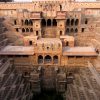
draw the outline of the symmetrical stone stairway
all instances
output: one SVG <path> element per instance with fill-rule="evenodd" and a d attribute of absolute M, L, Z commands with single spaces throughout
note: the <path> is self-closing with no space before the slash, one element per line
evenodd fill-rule
<path fill-rule="evenodd" d="M 89 62 L 87 67 L 81 68 L 80 69 L 79 73 L 76 73 L 75 76 L 75 81 L 74 79 L 73 84 L 69 84 L 68 87 L 66 95 L 66 100 L 100 100 L 100 76 L 96 70 L 95 69 L 93 65 Z"/>
<path fill-rule="evenodd" d="M 0 56 L 0 100 L 30 100 L 32 97 L 32 93 L 30 87 L 30 83 L 27 82 L 22 76 L 22 74 L 18 73 L 12 63 L 11 64 L 12 59 L 5 57 Z M 3 24 L 3 20 L 4 19 L 0 18 L 0 50 L 7 45 L 9 45 L 8 39 L 6 37 L 5 32 L 5 28 Z"/>

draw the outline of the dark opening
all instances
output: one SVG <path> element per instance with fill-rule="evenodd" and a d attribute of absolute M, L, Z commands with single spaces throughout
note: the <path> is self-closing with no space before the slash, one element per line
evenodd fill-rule
<path fill-rule="evenodd" d="M 53 19 L 53 26 L 57 26 L 57 23 L 56 19 Z"/>
<path fill-rule="evenodd" d="M 44 59 L 45 63 L 50 63 L 52 60 L 51 56 L 47 55 L 46 57 L 45 55 L 45 61 Z"/>
<path fill-rule="evenodd" d="M 38 62 L 39 64 L 43 63 L 43 57 L 44 56 L 40 55 L 38 57 Z"/>
<path fill-rule="evenodd" d="M 39 94 L 35 95 L 34 94 L 32 100 L 64 100 L 64 98 L 61 94 L 61 93 L 56 92 L 52 90 L 53 91 L 43 91 Z"/>
<path fill-rule="evenodd" d="M 33 32 L 33 29 L 31 27 L 30 32 Z"/>
<path fill-rule="evenodd" d="M 76 19 L 75 22 L 76 27 L 79 23 L 79 19 Z"/>
<path fill-rule="evenodd" d="M 69 46 L 68 40 L 66 43 L 66 46 Z"/>
<path fill-rule="evenodd" d="M 75 30 L 75 33 L 79 32 L 78 31 L 77 27 Z"/>
<path fill-rule="evenodd" d="M 29 73 L 28 72 L 24 72 L 24 74 L 26 77 Z"/>
<path fill-rule="evenodd" d="M 81 31 L 84 32 L 84 28 L 82 28 Z"/>
<path fill-rule="evenodd" d="M 68 27 L 70 24 L 70 19 L 67 19 L 66 24 Z"/>
<path fill-rule="evenodd" d="M 26 32 L 29 32 L 29 30 L 30 29 L 26 28 Z"/>
<path fill-rule="evenodd" d="M 74 19 L 71 20 L 71 25 L 74 25 Z"/>
<path fill-rule="evenodd" d="M 22 25 L 25 23 L 23 22 L 25 21 L 21 20 Z"/>
<path fill-rule="evenodd" d="M 41 24 L 44 28 L 46 25 L 46 20 L 44 19 L 42 19 Z"/>
<path fill-rule="evenodd" d="M 49 47 L 47 47 L 47 50 L 49 50 Z"/>
<path fill-rule="evenodd" d="M 76 58 L 82 58 L 82 56 L 76 56 Z"/>
<path fill-rule="evenodd" d="M 14 55 L 9 55 L 6 57 L 12 58 L 13 56 Z"/>
<path fill-rule="evenodd" d="M 30 19 L 28 24 L 32 26 L 33 24 L 32 20 Z"/>
<path fill-rule="evenodd" d="M 22 57 L 26 57 L 26 58 L 30 56 L 26 55 L 23 55 Z"/>
<path fill-rule="evenodd" d="M 38 36 L 39 32 L 37 30 L 36 32 L 36 36 Z"/>
<path fill-rule="evenodd" d="M 96 53 L 100 54 L 99 53 L 99 49 L 97 48 L 95 49 Z"/>
<path fill-rule="evenodd" d="M 19 30 L 20 29 L 16 28 L 16 32 L 19 32 Z"/>
<path fill-rule="evenodd" d="M 15 21 L 14 19 L 14 25 L 18 24 L 17 23 L 16 19 Z"/>
<path fill-rule="evenodd" d="M 15 55 L 15 57 L 21 57 L 21 55 Z"/>
<path fill-rule="evenodd" d="M 66 29 L 66 34 L 69 33 L 69 28 Z"/>
<path fill-rule="evenodd" d="M 32 41 L 29 41 L 29 45 L 32 45 Z"/>
<path fill-rule="evenodd" d="M 70 31 L 72 34 L 74 31 L 72 27 Z"/>
<path fill-rule="evenodd" d="M 26 29 L 22 28 L 22 32 L 25 32 L 25 30 Z"/>
<path fill-rule="evenodd" d="M 85 24 L 88 24 L 87 18 L 85 21 Z"/>
<path fill-rule="evenodd" d="M 58 56 L 54 56 L 53 58 L 54 64 L 57 64 L 58 62 Z"/>
<path fill-rule="evenodd" d="M 62 5 L 60 5 L 60 11 L 62 11 Z"/>
<path fill-rule="evenodd" d="M 47 26 L 51 26 L 51 19 L 48 19 L 47 22 Z"/>
<path fill-rule="evenodd" d="M 68 56 L 68 59 L 70 59 L 74 58 L 74 56 Z"/>
<path fill-rule="evenodd" d="M 60 31 L 60 35 L 62 35 L 62 31 Z"/>
<path fill-rule="evenodd" d="M 25 25 L 28 25 L 28 20 L 26 18 L 25 23 Z"/>

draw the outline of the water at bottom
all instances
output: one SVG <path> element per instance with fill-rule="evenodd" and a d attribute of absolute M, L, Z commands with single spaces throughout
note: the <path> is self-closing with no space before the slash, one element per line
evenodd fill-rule
<path fill-rule="evenodd" d="M 59 93 L 57 93 L 54 91 L 44 91 L 39 94 L 33 96 L 33 100 L 64 100 L 63 96 Z"/>

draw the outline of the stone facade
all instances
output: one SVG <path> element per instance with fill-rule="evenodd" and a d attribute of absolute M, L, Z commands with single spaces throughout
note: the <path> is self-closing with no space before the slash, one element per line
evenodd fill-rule
<path fill-rule="evenodd" d="M 57 92 L 64 93 L 70 92 L 70 94 L 67 98 L 70 100 L 69 97 L 73 95 L 74 94 L 73 90 L 71 93 L 71 88 L 75 87 L 76 89 L 76 81 L 81 76 L 77 76 L 76 71 L 79 75 L 78 71 L 83 70 L 88 67 L 94 76 L 93 66 L 97 66 L 99 71 L 99 68 L 97 62 L 99 63 L 100 60 L 99 55 L 100 50 L 99 27 L 99 22 L 100 24 L 99 17 L 99 13 L 100 3 L 94 2 L 88 2 L 90 3 L 84 2 L 66 1 L 62 0 L 64 1 L 35 1 L 31 3 L 0 3 L 0 15 L 5 19 L 3 23 L 6 28 L 5 36 L 7 37 L 10 44 L 1 49 L 0 53 L 1 57 L 6 57 L 10 59 L 12 59 L 12 63 L 18 73 L 21 73 L 26 80 L 26 81 L 30 83 L 33 92 L 38 93 L 42 91 L 43 90 L 56 90 Z M 75 100 L 80 100 L 83 98 L 83 100 L 92 100 L 86 96 L 86 93 L 85 96 L 75 94 L 78 95 L 76 99 Z M 69 91 L 66 92 L 67 88 L 67 84 L 72 83 L 74 82 L 75 86 L 68 85 L 69 87 L 68 86 Z M 93 97 L 97 100 L 100 100 L 99 95 L 98 93 L 97 97 L 95 96 Z M 75 99 L 72 96 L 71 100 Z M 96 79 L 98 85 L 98 78 L 97 80 Z M 94 95 L 96 95 L 95 92 L 94 90 Z M 90 69 L 90 64 L 92 67 Z M 80 91 L 75 91 L 81 93 Z M 75 75 L 75 79 L 74 81 L 74 77 Z M 92 91 L 95 89 L 91 89 Z M 97 74 L 98 72 L 94 73 Z"/>

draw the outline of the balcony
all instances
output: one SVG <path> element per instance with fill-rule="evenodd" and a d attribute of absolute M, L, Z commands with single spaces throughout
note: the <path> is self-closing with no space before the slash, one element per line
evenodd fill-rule
<path fill-rule="evenodd" d="M 45 64 L 52 63 L 52 59 L 45 59 L 44 62 Z"/>
<path fill-rule="evenodd" d="M 43 59 L 38 59 L 38 64 L 43 64 Z"/>
<path fill-rule="evenodd" d="M 54 64 L 58 64 L 58 59 L 55 59 L 54 62 Z"/>

